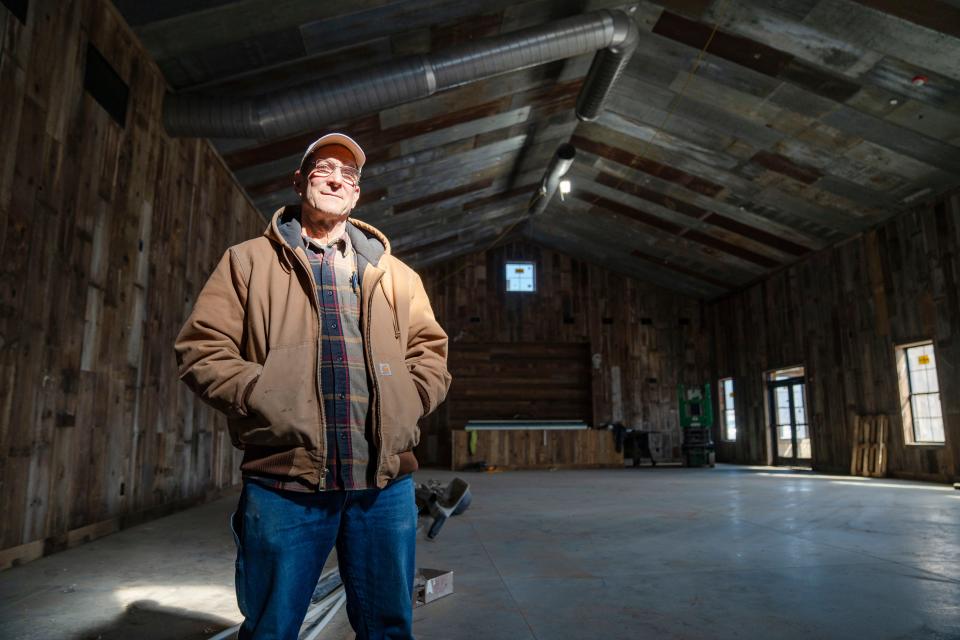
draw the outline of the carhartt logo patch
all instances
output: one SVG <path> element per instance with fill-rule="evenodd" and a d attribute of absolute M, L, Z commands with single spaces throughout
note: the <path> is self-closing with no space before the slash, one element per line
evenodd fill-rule
<path fill-rule="evenodd" d="M 389 363 L 379 363 L 379 370 L 381 376 L 392 376 L 392 371 Z"/>

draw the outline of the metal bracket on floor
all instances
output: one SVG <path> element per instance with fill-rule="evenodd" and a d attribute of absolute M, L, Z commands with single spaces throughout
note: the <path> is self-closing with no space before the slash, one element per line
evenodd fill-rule
<path fill-rule="evenodd" d="M 313 594 L 298 636 L 298 640 L 316 640 L 320 634 L 338 612 L 345 602 L 346 596 L 339 573 L 336 566 L 321 575 Z M 237 624 L 213 636 L 208 640 L 224 640 L 234 637 L 241 625 Z"/>
<path fill-rule="evenodd" d="M 415 491 L 416 501 L 419 515 L 424 518 L 433 518 L 426 530 L 426 537 L 431 540 L 435 539 L 448 518 L 460 514 L 467 509 L 472 501 L 468 483 L 459 478 L 454 478 L 451 482 L 445 485 L 437 481 L 431 480 L 424 484 L 418 484 Z M 418 530 L 421 528 L 418 523 Z"/>

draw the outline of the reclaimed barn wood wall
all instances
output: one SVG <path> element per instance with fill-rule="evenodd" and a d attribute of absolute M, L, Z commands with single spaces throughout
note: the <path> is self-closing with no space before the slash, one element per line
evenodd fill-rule
<path fill-rule="evenodd" d="M 594 425 L 619 420 L 629 426 L 664 432 L 663 451 L 670 459 L 679 460 L 681 444 L 676 405 L 676 383 L 699 383 L 709 371 L 701 302 L 526 241 L 517 240 L 420 270 L 437 317 L 449 335 L 451 354 L 462 344 L 515 342 L 588 343 L 591 354 L 599 354 L 602 362 L 585 383 L 591 385 Z M 448 416 L 457 413 L 452 400 L 423 422 L 418 457 L 424 465 L 448 466 L 451 459 L 451 428 L 463 427 Z M 538 290 L 535 294 L 505 293 L 504 263 L 508 260 L 532 261 L 536 264 Z M 455 366 L 451 371 L 456 386 L 457 374 Z"/>
<path fill-rule="evenodd" d="M 212 490 L 238 482 L 233 452 L 222 420 L 193 397 L 177 378 L 172 342 L 205 279 L 226 246 L 261 232 L 263 222 L 210 145 L 205 140 L 172 140 L 163 133 L 160 117 L 165 80 L 112 5 L 104 0 L 61 2 L 32 0 L 24 22 L 0 6 L 0 256 L 0 514 L 0 569 L 65 547 L 198 500 Z M 130 90 L 125 124 L 119 124 L 83 89 L 89 42 L 93 44 Z"/>
<path fill-rule="evenodd" d="M 719 458 L 726 462 L 767 463 L 767 429 L 764 408 L 764 371 L 800 363 L 806 367 L 808 411 L 811 417 L 813 467 L 824 472 L 849 473 L 851 459 L 854 415 L 883 414 L 890 416 L 888 475 L 936 481 L 960 481 L 960 237 L 960 194 L 955 194 L 892 219 L 866 233 L 821 252 L 735 295 L 708 305 L 716 366 L 713 378 L 734 376 L 739 441 L 720 446 Z M 939 446 L 905 444 L 895 359 L 895 345 L 923 339 L 934 340 L 947 444 Z"/>
<path fill-rule="evenodd" d="M 449 354 L 448 367 L 457 372 L 457 384 L 452 386 L 447 397 L 449 408 L 446 417 L 450 428 L 463 428 L 470 419 L 580 420 L 587 424 L 593 423 L 592 354 L 588 342 L 525 342 L 513 341 L 500 343 L 460 341 Z"/>

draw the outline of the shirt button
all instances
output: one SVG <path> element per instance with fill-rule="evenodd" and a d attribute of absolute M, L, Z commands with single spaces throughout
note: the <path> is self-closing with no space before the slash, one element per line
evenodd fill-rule
<path fill-rule="evenodd" d="M 336 329 L 337 325 L 336 323 L 331 323 L 330 326 L 331 329 Z"/>
<path fill-rule="evenodd" d="M 346 433 L 342 433 L 340 437 L 343 439 L 347 439 L 347 435 Z"/>
<path fill-rule="evenodd" d="M 343 357 L 341 356 L 337 356 L 337 358 L 336 358 L 338 362 L 342 362 L 343 361 Z"/>
<path fill-rule="evenodd" d="M 326 295 L 332 295 L 332 291 L 328 290 L 327 292 L 326 290 Z"/>
<path fill-rule="evenodd" d="M 341 399 L 345 399 L 345 394 L 341 393 L 340 395 L 339 393 L 339 398 Z"/>

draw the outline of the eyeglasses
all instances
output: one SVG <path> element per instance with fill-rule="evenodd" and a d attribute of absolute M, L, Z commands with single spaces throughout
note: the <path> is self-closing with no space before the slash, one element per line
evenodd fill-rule
<path fill-rule="evenodd" d="M 306 163 L 305 167 L 311 174 L 315 172 L 319 177 L 324 178 L 329 176 L 339 169 L 344 182 L 353 187 L 357 186 L 360 176 L 360 170 L 349 166 L 335 164 L 324 159 L 320 159 L 315 161 L 312 167 L 310 162 Z"/>

